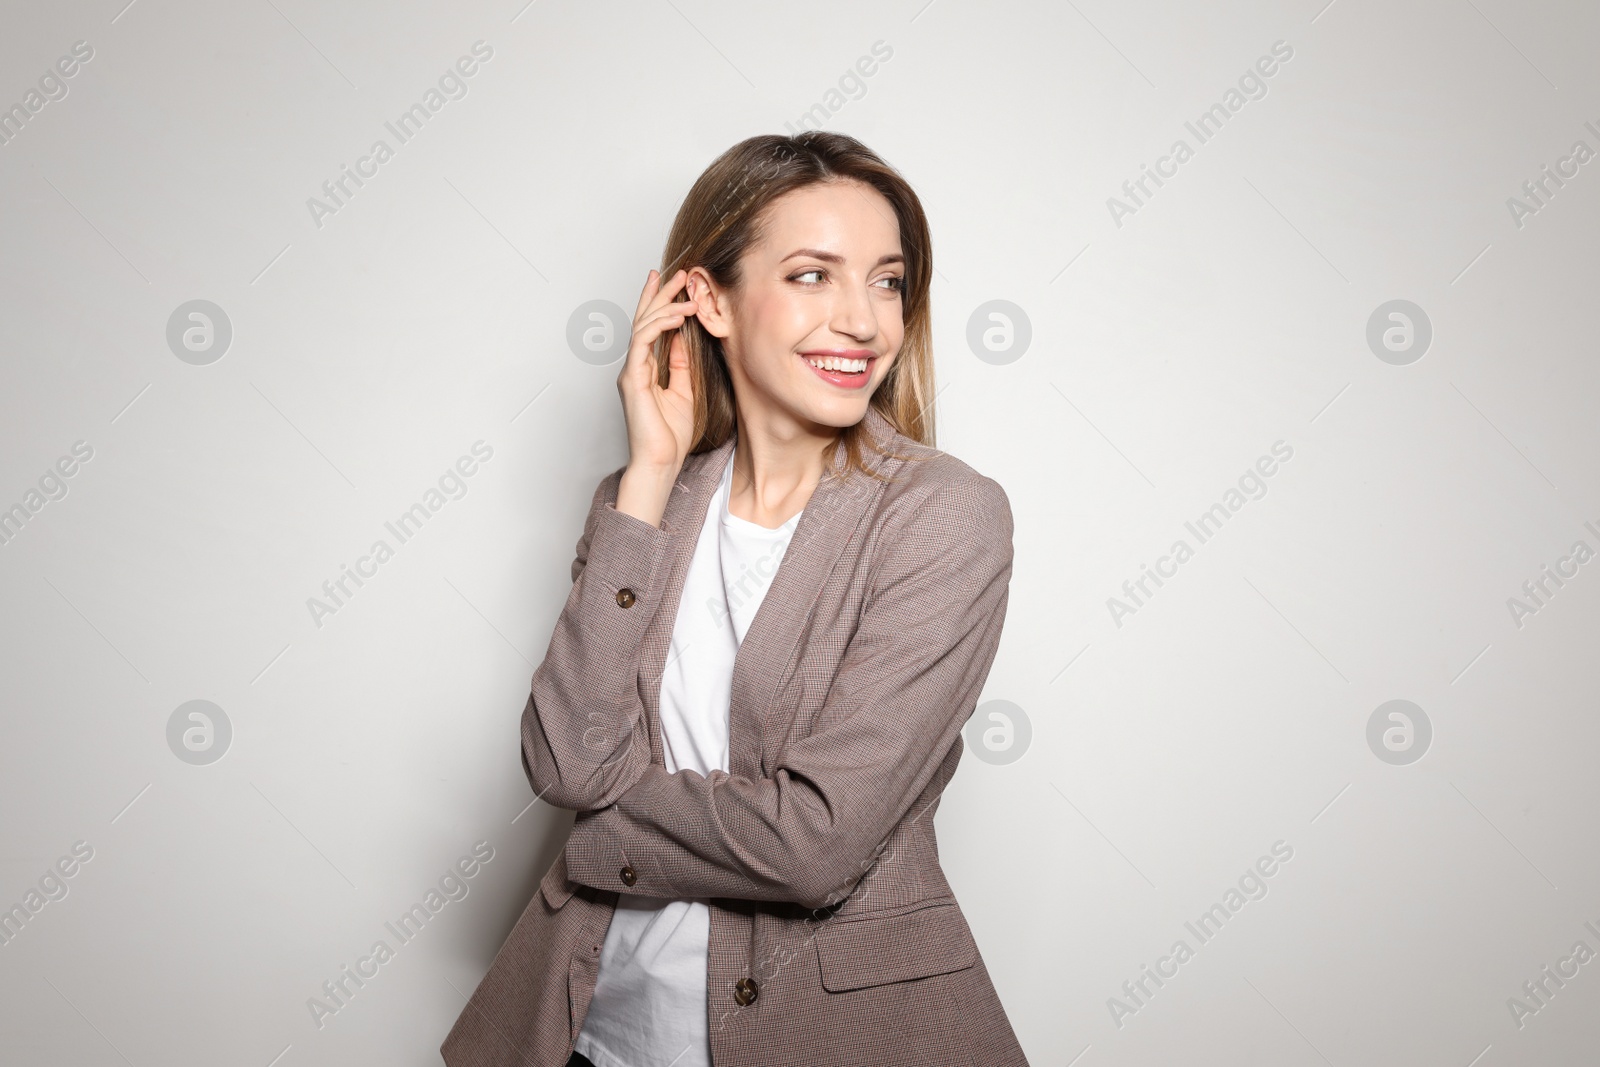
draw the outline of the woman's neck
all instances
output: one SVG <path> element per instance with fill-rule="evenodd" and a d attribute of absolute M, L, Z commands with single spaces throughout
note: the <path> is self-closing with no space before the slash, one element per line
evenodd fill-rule
<path fill-rule="evenodd" d="M 796 427 L 788 433 L 774 433 L 770 426 L 753 425 L 740 414 L 738 421 L 728 510 L 737 517 L 774 530 L 802 511 L 819 482 L 840 431 L 834 430 L 828 435 Z"/>

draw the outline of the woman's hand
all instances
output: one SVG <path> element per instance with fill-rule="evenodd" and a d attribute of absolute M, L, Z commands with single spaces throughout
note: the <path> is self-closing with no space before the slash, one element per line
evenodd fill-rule
<path fill-rule="evenodd" d="M 694 404 L 689 360 L 679 328 L 698 308 L 693 297 L 675 303 L 672 299 L 686 284 L 687 271 L 679 270 L 663 285 L 657 271 L 651 270 L 639 301 L 628 352 L 617 383 L 624 410 L 629 442 L 629 461 L 620 484 L 616 508 L 654 525 L 659 524 L 668 496 L 692 443 Z M 666 331 L 673 331 L 668 350 L 668 386 L 659 387 L 659 364 L 654 352 L 655 341 Z"/>

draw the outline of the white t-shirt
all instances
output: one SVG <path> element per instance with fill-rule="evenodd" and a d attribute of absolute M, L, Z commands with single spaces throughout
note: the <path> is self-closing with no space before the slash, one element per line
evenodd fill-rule
<path fill-rule="evenodd" d="M 710 504 L 686 577 L 660 691 L 660 723 L 667 772 L 728 770 L 728 727 L 732 677 L 737 650 L 778 569 L 801 514 L 773 530 L 733 515 L 728 511 L 733 452 Z M 604 942 L 593 1000 L 574 1048 L 600 1067 L 710 1067 L 707 997 L 709 915 L 707 898 L 675 900 L 622 893 Z"/>

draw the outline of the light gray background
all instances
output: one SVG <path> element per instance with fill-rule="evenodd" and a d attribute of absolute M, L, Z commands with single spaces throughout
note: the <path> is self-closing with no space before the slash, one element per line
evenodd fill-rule
<path fill-rule="evenodd" d="M 0 908 L 15 905 L 78 840 L 95 854 L 0 952 L 0 1061 L 22 1064 L 427 1064 L 562 843 L 571 815 L 531 801 L 516 742 L 526 689 L 566 594 L 573 549 L 595 481 L 627 459 L 615 375 L 567 347 L 568 316 L 592 299 L 632 308 L 681 196 L 714 155 L 749 134 L 782 131 L 815 104 L 901 169 L 925 199 L 935 235 L 939 445 L 1005 485 L 1016 517 L 1016 561 L 1006 633 L 983 698 L 1012 702 L 1032 725 L 1027 751 L 965 760 L 938 817 L 944 865 L 1033 1064 L 1546 1065 L 1594 1063 L 1600 1038 L 1600 962 L 1589 962 L 1520 1027 L 1507 1001 L 1600 928 L 1595 709 L 1600 563 L 1590 562 L 1518 626 L 1507 601 L 1580 540 L 1598 550 L 1595 297 L 1600 161 L 1588 163 L 1519 227 L 1506 201 L 1581 140 L 1600 151 L 1599 15 L 1592 4 L 1462 0 L 1158 3 L 619 4 L 113 0 L 82 5 L 7 5 L 0 35 L 0 106 L 11 107 L 80 39 L 95 54 L 0 152 L 1 508 L 16 505 L 78 440 L 94 454 L 0 551 L 5 733 L 0 759 Z M 306 203 L 480 39 L 494 55 L 337 213 L 316 226 Z M 320 1029 L 307 1005 L 480 840 L 495 858 Z M 306 605 L 480 439 L 494 455 L 335 615 L 315 623 Z M 1107 604 L 1280 439 L 1294 457 L 1120 627 Z M 1281 839 L 1294 857 L 1120 1027 L 1108 1006 L 1242 876 Z M 223 308 L 234 336 L 221 360 L 193 366 L 167 346 L 168 316 L 196 298 Z M 1421 760 L 1392 766 L 1368 747 L 1368 719 L 1395 698 L 1423 708 L 1434 734 Z M 1423 308 L 1434 335 L 1421 359 L 1395 366 L 1368 348 L 1368 317 L 1396 298 Z M 193 766 L 168 747 L 168 719 L 189 700 L 214 701 L 233 727 L 223 759 Z M 1020 359 L 980 358 L 967 344 L 969 319 L 993 299 L 1016 304 L 1033 335 Z M 1185 130 L 1278 41 L 1294 53 L 1207 144 Z M 1119 226 L 1106 202 L 1181 137 L 1196 154 Z M 856 98 L 828 94 L 878 40 L 893 49 Z"/>

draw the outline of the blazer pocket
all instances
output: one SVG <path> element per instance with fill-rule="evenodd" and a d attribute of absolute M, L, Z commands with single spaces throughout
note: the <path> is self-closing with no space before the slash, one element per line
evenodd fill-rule
<path fill-rule="evenodd" d="M 822 925 L 815 937 L 823 987 L 831 992 L 842 992 L 947 973 L 972 966 L 978 959 L 978 948 L 956 902 L 937 904 L 891 916 L 854 918 Z"/>
<path fill-rule="evenodd" d="M 560 909 L 577 890 L 577 884 L 568 880 L 565 853 L 564 849 L 541 881 L 539 889 L 549 907 L 553 909 Z"/>

